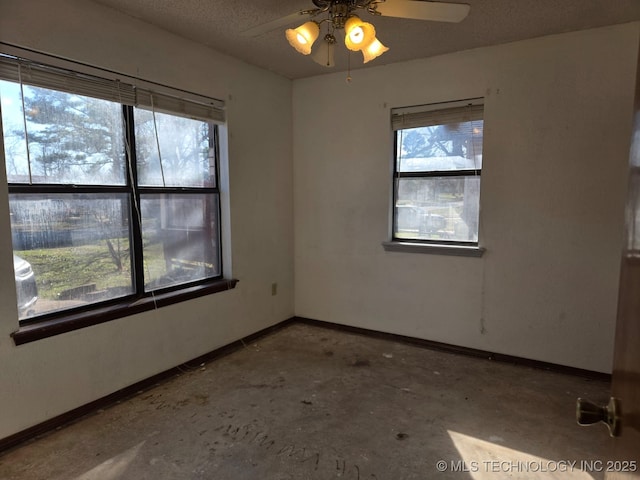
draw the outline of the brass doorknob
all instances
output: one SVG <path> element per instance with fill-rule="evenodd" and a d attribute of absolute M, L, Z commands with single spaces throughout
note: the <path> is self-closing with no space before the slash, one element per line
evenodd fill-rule
<path fill-rule="evenodd" d="M 598 405 L 585 399 L 578 398 L 576 405 L 576 417 L 578 425 L 588 426 L 599 422 L 603 422 L 608 426 L 610 435 L 614 437 L 620 436 L 621 432 L 621 413 L 620 402 L 618 399 L 611 397 L 607 406 Z"/>

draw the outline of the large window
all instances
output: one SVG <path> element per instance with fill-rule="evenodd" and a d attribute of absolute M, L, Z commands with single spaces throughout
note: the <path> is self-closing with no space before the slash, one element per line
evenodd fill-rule
<path fill-rule="evenodd" d="M 19 319 L 24 325 L 118 302 L 184 290 L 222 278 L 221 259 L 217 124 L 224 118 L 220 102 L 196 101 L 166 89 L 161 92 L 7 57 L 0 57 L 0 92 L 6 173 L 9 184 L 10 218 Z"/>
<path fill-rule="evenodd" d="M 483 115 L 482 99 L 459 102 L 398 109 L 392 110 L 392 121 L 395 137 L 393 240 L 445 245 L 478 246 L 480 182 L 482 163 Z"/>

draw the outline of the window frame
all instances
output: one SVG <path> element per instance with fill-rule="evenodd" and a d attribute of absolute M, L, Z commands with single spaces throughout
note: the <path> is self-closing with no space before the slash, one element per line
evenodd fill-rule
<path fill-rule="evenodd" d="M 420 114 L 436 114 L 465 107 L 480 107 L 482 111 L 482 118 L 484 122 L 484 98 L 472 98 L 462 100 L 391 109 L 391 119 L 393 139 L 393 163 L 390 223 L 390 240 L 381 243 L 386 251 L 410 253 L 421 253 L 462 256 L 481 257 L 486 249 L 480 245 L 481 238 L 478 230 L 478 241 L 468 241 L 441 239 L 425 239 L 400 237 L 396 235 L 397 218 L 397 201 L 400 179 L 457 178 L 474 177 L 481 178 L 482 168 L 448 170 L 424 170 L 405 172 L 400 171 L 398 152 L 400 132 L 404 130 L 426 126 L 421 124 Z M 403 126 L 403 120 L 398 119 L 406 114 L 411 119 L 408 126 Z M 478 202 L 478 226 L 480 223 L 480 196 Z M 431 123 L 431 125 L 443 125 L 456 122 Z"/>
<path fill-rule="evenodd" d="M 135 129 L 135 114 L 133 106 L 123 106 L 123 113 L 126 119 L 127 131 L 127 141 L 130 147 L 129 157 L 130 166 L 133 178 L 128 178 L 128 183 L 135 183 L 132 187 L 132 200 L 140 207 L 143 196 L 155 194 L 166 194 L 195 195 L 208 194 L 214 196 L 216 205 L 217 249 L 216 255 L 218 259 L 219 267 L 218 275 L 201 280 L 169 286 L 145 292 L 145 283 L 142 275 L 134 275 L 133 282 L 134 290 L 136 297 L 141 298 L 184 289 L 207 282 L 215 282 L 222 279 L 224 270 L 221 240 L 222 234 L 220 222 L 222 217 L 219 183 L 220 168 L 219 129 L 217 124 L 208 121 L 210 136 L 208 142 L 213 143 L 215 163 L 214 168 L 214 185 L 210 187 L 202 186 L 197 187 L 171 186 L 147 186 L 138 184 L 137 155 Z M 131 232 L 139 235 L 132 234 L 131 240 L 133 249 L 136 252 L 132 267 L 134 272 L 144 272 L 143 258 L 142 229 L 140 213 L 133 210 L 131 220 L 133 224 Z"/>
<path fill-rule="evenodd" d="M 224 279 L 222 208 L 220 188 L 221 177 L 220 125 L 224 125 L 224 103 L 218 100 L 205 97 L 133 77 L 124 77 L 136 85 L 142 85 L 139 91 L 140 104 L 116 102 L 120 104 L 125 127 L 122 140 L 122 148 L 128 143 L 124 159 L 127 172 L 125 185 L 83 185 L 7 182 L 8 195 L 77 194 L 126 194 L 129 199 L 128 212 L 132 292 L 128 295 L 23 319 L 18 322 L 18 329 L 11 334 L 16 345 L 22 344 L 188 300 L 235 288 L 237 279 Z M 140 222 L 140 213 L 135 206 L 145 194 L 155 194 L 206 195 L 215 205 L 215 238 L 217 265 L 217 274 L 200 280 L 152 289 L 145 291 L 144 277 L 136 272 L 143 272 L 142 226 Z M 137 163 L 136 159 L 134 109 L 140 107 L 180 117 L 192 118 L 208 123 L 210 148 L 213 147 L 215 182 L 210 186 L 141 186 L 137 184 Z M 123 84 L 121 74 L 114 78 L 112 72 L 91 67 L 90 74 L 83 65 L 50 57 L 52 65 L 39 60 L 29 60 L 26 56 L 0 52 L 0 79 L 16 82 L 11 76 L 11 63 L 31 65 L 44 69 L 45 78 L 49 69 L 56 73 L 62 72 L 82 80 L 94 78 L 103 83 L 115 82 L 119 89 Z M 35 84 L 44 88 L 87 96 L 85 92 L 77 92 L 46 85 L 46 77 L 45 84 Z M 160 109 L 154 109 L 154 97 L 156 89 L 159 93 Z M 194 107 L 195 117 L 187 111 L 175 111 L 189 106 L 190 101 Z"/>

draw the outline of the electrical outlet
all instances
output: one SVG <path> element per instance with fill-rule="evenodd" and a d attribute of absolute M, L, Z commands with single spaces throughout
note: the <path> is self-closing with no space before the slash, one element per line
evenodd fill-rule
<path fill-rule="evenodd" d="M 278 284 L 276 283 L 272 283 L 271 288 L 271 295 L 273 296 L 277 295 Z"/>

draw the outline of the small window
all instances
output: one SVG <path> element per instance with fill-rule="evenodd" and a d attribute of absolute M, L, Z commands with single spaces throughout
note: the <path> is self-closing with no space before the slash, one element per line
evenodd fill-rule
<path fill-rule="evenodd" d="M 424 243 L 477 246 L 479 227 L 480 183 L 482 164 L 483 110 L 482 99 L 406 108 L 392 110 L 392 123 L 395 136 L 393 240 Z"/>

